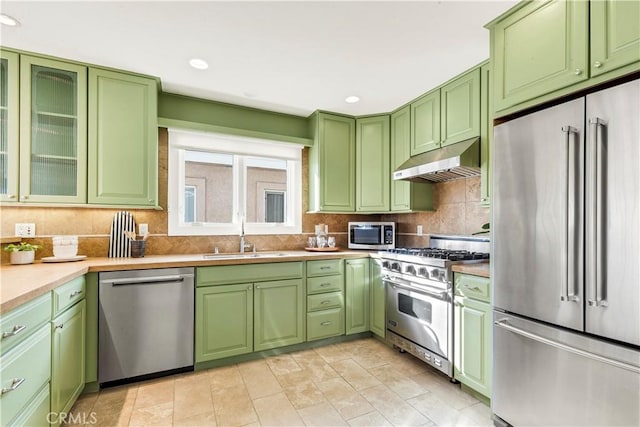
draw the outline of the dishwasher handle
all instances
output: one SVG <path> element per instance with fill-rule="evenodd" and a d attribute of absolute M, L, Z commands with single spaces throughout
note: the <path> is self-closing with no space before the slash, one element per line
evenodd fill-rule
<path fill-rule="evenodd" d="M 156 284 L 178 282 L 183 282 L 186 277 L 179 275 L 174 275 L 170 276 L 157 276 L 149 277 L 133 278 L 119 279 L 107 280 L 103 280 L 102 283 L 109 284 L 116 286 L 137 285 Z"/>

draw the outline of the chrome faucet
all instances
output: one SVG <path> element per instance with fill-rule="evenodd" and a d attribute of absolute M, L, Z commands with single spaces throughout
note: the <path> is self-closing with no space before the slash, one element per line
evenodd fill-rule
<path fill-rule="evenodd" d="M 240 244 L 240 253 L 245 253 L 245 249 L 251 247 L 251 243 L 245 243 L 245 230 L 244 226 L 245 226 L 244 216 L 242 217 L 241 218 L 241 223 Z M 254 250 L 255 252 L 255 248 L 254 246 Z"/>

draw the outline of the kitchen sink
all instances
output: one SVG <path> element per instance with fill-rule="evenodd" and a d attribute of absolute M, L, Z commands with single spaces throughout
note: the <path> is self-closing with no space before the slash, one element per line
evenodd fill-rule
<path fill-rule="evenodd" d="M 212 254 L 205 254 L 202 256 L 206 259 L 241 259 L 262 258 L 281 257 L 288 256 L 292 256 L 296 254 L 294 254 L 279 252 L 280 253 L 266 252 L 253 252 L 249 253 L 244 253 Z"/>

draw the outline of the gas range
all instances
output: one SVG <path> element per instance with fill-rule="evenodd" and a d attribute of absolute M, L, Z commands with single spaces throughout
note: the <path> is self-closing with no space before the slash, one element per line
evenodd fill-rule
<path fill-rule="evenodd" d="M 386 340 L 394 346 L 410 353 L 449 376 L 453 377 L 453 284 L 451 268 L 455 264 L 487 262 L 489 258 L 490 243 L 488 238 L 431 235 L 429 247 L 422 248 L 399 248 L 379 252 L 382 264 L 382 279 L 385 284 L 386 300 Z"/>

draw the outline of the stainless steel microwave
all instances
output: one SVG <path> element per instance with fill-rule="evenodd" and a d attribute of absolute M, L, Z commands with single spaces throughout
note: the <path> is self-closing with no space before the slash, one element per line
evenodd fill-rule
<path fill-rule="evenodd" d="M 395 248 L 395 222 L 348 222 L 349 234 L 348 247 L 351 249 L 383 250 Z"/>

